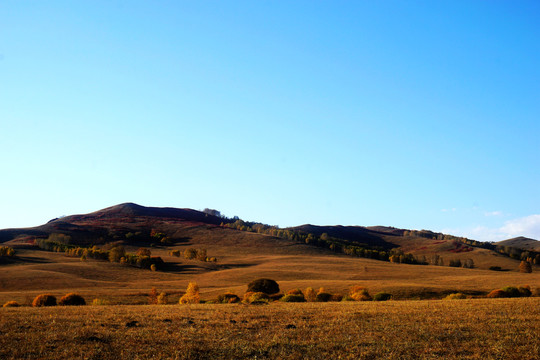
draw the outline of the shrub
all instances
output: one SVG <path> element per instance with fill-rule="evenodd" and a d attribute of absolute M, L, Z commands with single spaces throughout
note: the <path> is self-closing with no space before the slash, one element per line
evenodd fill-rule
<path fill-rule="evenodd" d="M 532 267 L 530 263 L 530 262 L 523 260 L 525 261 L 521 261 L 519 268 L 520 272 L 525 273 L 532 273 Z"/>
<path fill-rule="evenodd" d="M 316 301 L 316 293 L 313 288 L 309 287 L 305 290 L 305 297 L 306 301 L 312 302 Z"/>
<path fill-rule="evenodd" d="M 352 298 L 357 301 L 368 301 L 372 300 L 372 298 L 368 292 L 366 288 L 359 286 L 354 286 L 350 288 L 349 296 Z"/>
<path fill-rule="evenodd" d="M 504 298 L 508 297 L 507 293 L 503 290 L 501 289 L 497 289 L 492 291 L 486 296 L 489 298 Z"/>
<path fill-rule="evenodd" d="M 376 294 L 375 294 L 373 298 L 374 301 L 386 301 L 391 299 L 392 297 L 393 296 L 389 293 L 384 292 L 380 292 Z"/>
<path fill-rule="evenodd" d="M 93 306 L 98 306 L 109 305 L 109 302 L 107 301 L 108 300 L 102 299 L 97 298 L 93 300 L 92 303 Z"/>
<path fill-rule="evenodd" d="M 15 301 L 10 301 L 6 302 L 3 306 L 4 307 L 19 307 L 20 305 Z"/>
<path fill-rule="evenodd" d="M 285 302 L 306 302 L 305 298 L 303 294 L 287 294 L 280 299 L 280 301 Z"/>
<path fill-rule="evenodd" d="M 274 294 L 279 293 L 280 290 L 277 282 L 273 280 L 264 278 L 254 280 L 248 284 L 248 292 L 261 292 L 267 294 Z"/>
<path fill-rule="evenodd" d="M 157 304 L 158 302 L 158 293 L 156 288 L 154 287 L 153 287 L 150 292 L 148 298 L 148 304 L 153 305 Z"/>
<path fill-rule="evenodd" d="M 161 292 L 157 298 L 157 304 L 160 305 L 167 305 L 168 303 L 168 294 L 164 292 Z"/>
<path fill-rule="evenodd" d="M 520 297 L 521 294 L 520 293 L 518 289 L 518 288 L 511 286 L 506 286 L 508 287 L 503 287 L 502 289 L 507 295 L 507 297 Z"/>
<path fill-rule="evenodd" d="M 318 292 L 316 296 L 316 301 L 319 302 L 327 302 L 331 300 L 332 296 L 332 294 L 325 292 Z"/>
<path fill-rule="evenodd" d="M 192 282 L 191 281 L 188 285 L 186 292 L 180 299 L 179 302 L 181 304 L 191 304 L 200 303 L 200 300 L 199 287 L 196 283 Z"/>
<path fill-rule="evenodd" d="M 342 302 L 351 301 L 356 301 L 352 298 L 347 294 L 348 295 L 343 296 L 341 300 Z"/>
<path fill-rule="evenodd" d="M 454 294 L 450 294 L 443 299 L 446 300 L 453 300 L 466 299 L 466 295 L 465 295 L 462 293 L 452 293 Z"/>
<path fill-rule="evenodd" d="M 244 296 L 244 302 L 250 304 L 266 304 L 268 303 L 270 299 L 269 295 L 263 292 L 247 292 Z"/>
<path fill-rule="evenodd" d="M 518 289 L 519 292 L 521 297 L 529 297 L 533 294 L 532 293 L 531 289 L 529 285 L 522 285 L 524 286 L 519 286 Z"/>
<path fill-rule="evenodd" d="M 38 295 L 34 300 L 33 299 L 32 306 L 36 307 L 49 306 L 56 306 L 57 304 L 56 297 L 52 295 L 48 294 L 40 294 L 42 295 Z"/>
<path fill-rule="evenodd" d="M 300 295 L 304 296 L 303 292 L 300 289 L 296 288 L 298 289 L 293 289 L 288 291 L 287 294 L 288 295 Z"/>
<path fill-rule="evenodd" d="M 240 298 L 237 295 L 230 292 L 226 292 L 228 293 L 218 295 L 217 299 L 217 303 L 236 303 L 240 302 Z"/>
<path fill-rule="evenodd" d="M 86 305 L 86 303 L 83 297 L 75 293 L 69 293 L 67 294 L 61 298 L 58 304 L 64 306 L 79 306 Z"/>

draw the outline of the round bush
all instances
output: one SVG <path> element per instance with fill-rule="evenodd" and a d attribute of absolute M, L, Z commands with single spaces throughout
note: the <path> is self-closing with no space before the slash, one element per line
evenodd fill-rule
<path fill-rule="evenodd" d="M 388 293 L 384 292 L 380 292 L 380 293 L 375 294 L 373 298 L 374 301 L 386 301 L 391 299 L 392 297 L 392 295 Z"/>
<path fill-rule="evenodd" d="M 325 292 L 319 292 L 316 296 L 316 301 L 319 302 L 327 302 L 331 300 L 332 298 L 332 294 Z"/>
<path fill-rule="evenodd" d="M 218 303 L 236 303 L 240 302 L 240 298 L 235 294 L 231 293 L 224 293 L 226 294 L 222 294 L 218 295 L 217 300 Z"/>
<path fill-rule="evenodd" d="M 83 297 L 77 294 L 73 293 L 69 293 L 62 297 L 59 302 L 59 305 L 66 306 L 79 306 L 86 305 L 86 303 Z"/>
<path fill-rule="evenodd" d="M 507 293 L 503 290 L 501 289 L 497 289 L 492 291 L 486 296 L 489 298 L 504 298 L 509 297 Z"/>
<path fill-rule="evenodd" d="M 6 302 L 3 306 L 4 307 L 19 307 L 20 305 L 15 301 L 10 301 Z"/>
<path fill-rule="evenodd" d="M 57 301 L 55 296 L 48 294 L 40 294 L 42 295 L 38 295 L 34 300 L 33 299 L 32 306 L 36 307 L 49 306 L 55 306 L 57 305 Z"/>
<path fill-rule="evenodd" d="M 280 291 L 278 283 L 276 281 L 269 279 L 261 278 L 253 281 L 248 284 L 248 288 L 247 292 L 261 292 L 267 294 L 275 294 L 279 292 Z"/>
<path fill-rule="evenodd" d="M 520 297 L 521 295 L 518 289 L 518 288 L 512 286 L 508 286 L 501 289 L 506 293 L 508 297 Z"/>
<path fill-rule="evenodd" d="M 294 294 L 287 294 L 280 299 L 280 301 L 285 302 L 306 302 L 304 295 Z"/>

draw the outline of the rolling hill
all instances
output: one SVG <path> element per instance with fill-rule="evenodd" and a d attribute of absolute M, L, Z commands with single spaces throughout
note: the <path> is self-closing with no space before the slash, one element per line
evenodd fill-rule
<path fill-rule="evenodd" d="M 188 281 L 198 281 L 205 296 L 212 296 L 226 290 L 242 293 L 247 283 L 255 278 L 266 277 L 278 280 L 284 290 L 299 287 L 324 287 L 332 291 L 344 291 L 353 284 L 361 283 L 374 291 L 383 290 L 392 292 L 396 297 L 437 296 L 454 291 L 460 291 L 472 294 L 484 293 L 500 286 L 527 283 L 540 288 L 540 272 L 535 270 L 532 275 L 518 273 L 519 261 L 489 249 L 464 244 L 455 238 L 424 231 L 418 232 L 388 227 L 336 226 L 304 225 L 292 228 L 266 231 L 280 236 L 264 233 L 263 228 L 254 223 L 242 230 L 228 227 L 238 223 L 238 219 L 227 219 L 191 209 L 156 208 L 127 203 L 114 206 L 91 213 L 64 217 L 33 228 L 0 230 L 0 245 L 8 245 L 17 249 L 16 258 L 0 261 L 0 301 L 14 298 L 23 302 L 35 294 L 46 291 L 59 293 L 74 290 L 89 296 L 105 296 L 114 300 L 131 296 L 136 297 L 154 287 L 173 293 L 185 287 Z M 88 259 L 82 262 L 78 257 L 67 256 L 62 252 L 44 251 L 36 246 L 36 240 L 50 238 L 56 234 L 63 234 L 71 246 L 89 247 L 95 245 L 103 249 L 121 245 L 130 253 L 135 253 L 140 248 L 148 248 L 153 256 L 161 257 L 167 266 L 156 272 L 101 260 Z M 384 253 L 411 254 L 414 258 L 440 261 L 446 266 L 400 264 L 348 255 L 331 248 L 304 241 L 306 234 L 315 239 L 325 239 L 342 249 L 364 247 L 370 257 L 372 249 Z M 173 251 L 184 251 L 190 249 L 206 249 L 208 257 L 216 257 L 218 262 L 206 262 L 171 255 Z M 469 259 L 474 261 L 474 269 L 447 267 L 450 261 L 460 260 L 464 262 Z M 507 272 L 497 272 L 486 270 L 496 265 Z"/>

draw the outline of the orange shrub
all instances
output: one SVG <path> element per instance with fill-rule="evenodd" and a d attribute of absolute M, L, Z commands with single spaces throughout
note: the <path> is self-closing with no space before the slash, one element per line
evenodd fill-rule
<path fill-rule="evenodd" d="M 352 286 L 349 293 L 349 296 L 353 299 L 357 301 L 368 301 L 372 300 L 372 298 L 368 292 L 366 288 L 359 286 Z"/>
<path fill-rule="evenodd" d="M 52 306 L 56 306 L 57 304 L 56 297 L 52 295 L 48 294 L 42 294 L 40 295 L 39 295 L 33 300 L 32 305 L 33 307 Z"/>
<path fill-rule="evenodd" d="M 508 297 L 508 295 L 504 290 L 500 289 L 497 289 L 492 291 L 486 296 L 489 298 L 504 298 Z"/>
<path fill-rule="evenodd" d="M 10 301 L 6 302 L 3 306 L 4 307 L 19 307 L 20 305 L 15 301 Z"/>

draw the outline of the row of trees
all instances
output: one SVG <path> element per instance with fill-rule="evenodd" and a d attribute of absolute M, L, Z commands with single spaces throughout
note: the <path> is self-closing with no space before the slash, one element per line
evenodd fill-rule
<path fill-rule="evenodd" d="M 394 249 L 390 250 L 381 247 L 371 246 L 353 241 L 332 237 L 323 232 L 320 236 L 312 233 L 308 233 L 291 229 L 280 229 L 279 227 L 258 223 L 246 222 L 238 218 L 236 221 L 228 223 L 221 223 L 222 227 L 230 228 L 242 231 L 252 232 L 269 235 L 297 242 L 329 249 L 334 252 L 358 257 L 374 259 L 378 260 L 412 264 L 423 264 L 411 254 L 404 254 Z"/>
<path fill-rule="evenodd" d="M 128 253 L 122 245 L 113 245 L 110 249 L 100 248 L 96 246 L 88 247 L 82 247 L 58 242 L 48 239 L 40 239 L 36 241 L 38 247 L 44 250 L 58 252 L 62 252 L 67 256 L 74 257 L 78 257 L 83 261 L 89 259 L 102 260 L 124 264 L 144 269 L 159 270 L 163 269 L 165 264 L 161 257 L 152 257 L 150 249 L 141 248 L 134 254 Z"/>
<path fill-rule="evenodd" d="M 192 260 L 194 259 L 205 262 L 217 262 L 217 258 L 215 257 L 208 257 L 207 254 L 207 249 L 201 248 L 202 249 L 188 248 L 183 251 L 179 250 L 173 250 L 169 252 L 170 255 L 178 257 L 184 257 L 185 259 Z"/>

